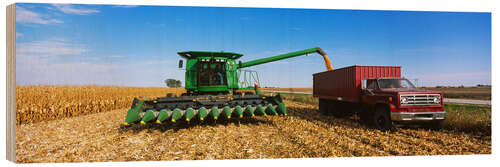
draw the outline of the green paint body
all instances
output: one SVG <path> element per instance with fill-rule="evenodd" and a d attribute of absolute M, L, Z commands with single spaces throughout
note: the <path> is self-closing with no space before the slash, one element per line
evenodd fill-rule
<path fill-rule="evenodd" d="M 254 111 L 251 105 L 248 105 L 245 109 L 244 113 L 248 116 L 254 116 Z"/>
<path fill-rule="evenodd" d="M 226 118 L 229 118 L 231 115 L 231 110 L 229 106 L 225 106 L 223 109 L 223 112 L 222 112 Z"/>
<path fill-rule="evenodd" d="M 134 109 L 130 109 L 127 113 L 127 115 L 125 121 L 127 123 L 131 123 L 135 122 L 139 120 L 139 113 Z"/>
<path fill-rule="evenodd" d="M 171 118 L 171 121 L 174 122 L 181 118 L 182 116 L 181 110 L 177 108 L 176 107 L 173 111 Z"/>
<path fill-rule="evenodd" d="M 266 109 L 267 114 L 272 115 L 277 115 L 277 112 L 274 107 L 270 104 L 269 104 Z"/>
<path fill-rule="evenodd" d="M 280 103 L 278 106 L 278 113 L 283 115 L 287 115 L 286 110 L 286 108 L 285 103 Z"/>
<path fill-rule="evenodd" d="M 145 122 L 146 123 L 150 121 L 154 118 L 154 115 L 153 110 L 147 110 L 141 121 L 141 122 Z"/>
<path fill-rule="evenodd" d="M 207 109 L 205 107 L 201 107 L 198 112 L 198 113 L 200 120 L 204 120 L 207 115 Z"/>
<path fill-rule="evenodd" d="M 236 114 L 237 117 L 242 117 L 243 115 L 243 111 L 241 107 L 240 106 L 236 106 L 233 113 Z"/>
<path fill-rule="evenodd" d="M 167 120 L 168 115 L 168 111 L 166 109 L 162 109 L 161 111 L 160 109 L 160 112 L 158 116 L 157 121 L 163 122 L 166 118 Z"/>
<path fill-rule="evenodd" d="M 210 116 L 211 115 L 213 119 L 217 120 L 219 115 L 219 111 L 217 107 L 214 106 L 214 108 L 213 106 L 210 112 Z"/>
<path fill-rule="evenodd" d="M 238 75 L 238 70 L 240 69 L 249 67 L 261 64 L 268 63 L 285 59 L 317 52 L 322 52 L 320 48 L 312 48 L 303 50 L 279 55 L 250 61 L 246 62 L 241 62 L 237 63 L 236 60 L 243 56 L 242 54 L 229 52 L 215 52 L 199 51 L 195 51 L 177 52 L 180 56 L 186 59 L 185 85 L 185 89 L 189 92 L 196 92 L 200 93 L 207 92 L 228 92 L 232 90 L 236 90 L 241 89 L 238 85 L 239 80 Z M 214 64 L 218 64 L 223 65 L 225 75 L 224 79 L 225 83 L 221 85 L 202 85 L 198 84 L 198 73 L 202 73 L 204 69 L 212 69 Z M 201 65 L 204 60 L 209 60 L 214 63 L 205 67 Z M 256 94 L 261 94 L 258 90 Z"/>
<path fill-rule="evenodd" d="M 187 110 L 186 108 L 185 117 L 186 121 L 190 121 L 194 115 L 194 110 L 192 108 L 188 108 Z"/>
<path fill-rule="evenodd" d="M 255 114 L 260 116 L 264 115 L 268 115 L 265 113 L 264 107 L 263 109 L 262 105 L 258 105 L 256 109 L 256 110 Z"/>
<path fill-rule="evenodd" d="M 132 109 L 130 109 L 127 113 L 127 115 L 125 121 L 127 123 L 132 123 L 138 121 L 140 119 L 139 116 L 139 111 L 144 103 L 143 99 L 142 101 L 141 99 L 136 105 L 136 107 Z"/>

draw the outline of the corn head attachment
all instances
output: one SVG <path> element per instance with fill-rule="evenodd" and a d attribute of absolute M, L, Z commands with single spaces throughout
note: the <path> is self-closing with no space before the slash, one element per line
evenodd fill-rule
<path fill-rule="evenodd" d="M 135 98 L 132 105 L 127 114 L 124 125 L 136 123 L 144 124 L 152 122 L 158 123 L 184 121 L 189 122 L 193 120 L 203 121 L 209 119 L 215 120 L 222 119 L 238 119 L 246 117 L 250 117 L 272 115 L 287 115 L 285 105 L 282 101 L 280 95 L 273 96 L 251 95 L 237 95 L 231 96 L 221 95 L 219 96 L 206 95 L 202 96 L 163 97 L 152 100 L 140 100 Z"/>
<path fill-rule="evenodd" d="M 218 120 L 219 119 L 230 119 L 259 116 L 274 115 L 287 115 L 286 110 L 286 106 L 279 94 L 275 96 L 266 96 L 261 94 L 258 87 L 259 83 L 258 76 L 255 71 L 247 70 L 243 70 L 243 68 L 254 66 L 312 53 L 318 53 L 323 56 L 328 70 L 332 70 L 330 61 L 321 48 L 313 48 L 245 62 L 240 61 L 236 64 L 236 60 L 243 56 L 242 54 L 227 52 L 215 52 L 197 51 L 177 52 L 180 56 L 186 59 L 185 74 L 185 88 L 187 92 L 178 97 L 169 96 L 148 100 L 143 100 L 135 98 L 132 105 L 127 114 L 124 124 L 128 125 L 136 123 L 145 124 L 152 122 L 158 123 L 184 121 L 189 122 L 193 120 L 198 120 L 202 121 L 208 119 Z M 179 60 L 179 68 L 183 68 L 183 60 Z M 251 73 L 250 78 L 247 78 L 247 72 Z M 252 92 L 242 93 L 241 91 L 254 91 Z M 249 86 L 255 83 L 255 87 Z"/>

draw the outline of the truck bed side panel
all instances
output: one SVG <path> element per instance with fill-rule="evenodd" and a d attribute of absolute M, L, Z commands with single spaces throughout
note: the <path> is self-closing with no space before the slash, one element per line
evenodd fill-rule
<path fill-rule="evenodd" d="M 361 80 L 369 78 L 401 78 L 401 68 L 398 66 L 356 66 L 358 65 L 341 68 L 331 71 L 329 71 L 313 74 L 313 96 L 326 99 L 346 101 L 353 102 L 358 102 L 361 88 Z"/>

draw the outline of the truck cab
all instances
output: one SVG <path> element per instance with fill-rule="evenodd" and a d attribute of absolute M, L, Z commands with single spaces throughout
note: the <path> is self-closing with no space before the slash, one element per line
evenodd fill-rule
<path fill-rule="evenodd" d="M 372 78 L 362 80 L 361 103 L 365 110 L 371 110 L 371 113 L 365 113 L 362 117 L 366 120 L 371 122 L 383 129 L 390 127 L 390 122 L 400 123 L 419 122 L 435 127 L 439 125 L 445 118 L 446 112 L 444 111 L 442 93 L 438 91 L 418 90 L 411 82 L 405 78 Z"/>

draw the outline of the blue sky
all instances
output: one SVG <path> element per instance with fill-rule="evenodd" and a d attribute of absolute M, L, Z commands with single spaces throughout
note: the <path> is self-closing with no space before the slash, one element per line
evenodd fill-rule
<path fill-rule="evenodd" d="M 319 46 L 324 49 L 329 56 L 335 69 L 353 65 L 393 65 L 402 66 L 404 76 L 411 79 L 418 78 L 420 86 L 491 84 L 491 13 L 435 12 L 335 10 L 297 9 L 195 7 L 91 5 L 45 4 L 17 4 L 16 22 L 17 56 L 16 69 L 17 73 L 16 82 L 22 85 L 45 84 L 57 84 L 141 86 L 164 87 L 163 79 L 172 78 L 184 81 L 184 71 L 177 68 L 177 61 L 181 59 L 176 53 L 180 51 L 197 50 L 237 52 L 246 55 L 240 59 L 246 61 Z M 312 87 L 312 74 L 326 70 L 322 57 L 314 54 L 248 68 L 258 71 L 262 86 L 293 87 Z"/>

